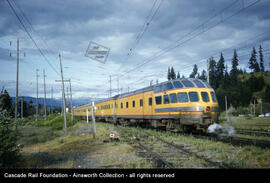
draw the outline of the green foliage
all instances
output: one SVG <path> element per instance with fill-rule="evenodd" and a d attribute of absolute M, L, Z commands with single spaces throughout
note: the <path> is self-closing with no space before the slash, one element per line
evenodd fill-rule
<path fill-rule="evenodd" d="M 8 114 L 7 110 L 1 110 L 0 108 L 0 168 L 15 168 L 17 165 L 20 159 L 19 149 L 17 145 L 17 133 L 15 130 L 15 132 L 11 130 L 12 126 L 11 119 L 9 115 Z"/>
<path fill-rule="evenodd" d="M 9 116 L 13 116 L 14 114 L 12 104 L 12 100 L 8 93 L 4 88 L 4 86 L 1 91 L 0 98 L 0 109 L 5 110 L 6 110 Z"/>
<path fill-rule="evenodd" d="M 190 75 L 189 77 L 191 78 L 195 78 L 198 73 L 198 68 L 196 64 L 194 64 L 193 71 Z"/>
<path fill-rule="evenodd" d="M 54 116 L 54 115 L 50 117 L 49 116 L 48 120 L 43 121 L 39 124 L 42 126 L 48 126 L 52 128 L 54 130 L 62 130 L 64 126 L 64 116 Z M 71 117 L 71 115 L 69 114 L 67 114 L 67 127 L 71 127 L 72 126 L 78 122 L 78 119 L 74 119 L 72 122 Z"/>

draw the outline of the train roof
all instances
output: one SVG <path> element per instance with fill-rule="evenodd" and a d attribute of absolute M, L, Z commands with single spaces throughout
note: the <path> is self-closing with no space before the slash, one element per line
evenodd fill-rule
<path fill-rule="evenodd" d="M 115 99 L 122 98 L 133 95 L 149 91 L 154 90 L 155 93 L 168 90 L 182 88 L 206 88 L 212 88 L 207 81 L 203 81 L 199 79 L 195 78 L 179 78 L 181 79 L 176 79 L 168 81 L 163 82 L 140 89 L 134 91 L 128 92 L 122 94 L 116 95 L 112 97 L 100 100 L 95 102 L 95 103 L 99 103 L 104 102 Z M 92 104 L 90 103 L 79 107 L 88 106 Z"/>

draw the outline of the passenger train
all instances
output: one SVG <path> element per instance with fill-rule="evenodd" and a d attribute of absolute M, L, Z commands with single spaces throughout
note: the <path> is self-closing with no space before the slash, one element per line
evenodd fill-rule
<path fill-rule="evenodd" d="M 105 121 L 119 124 L 151 126 L 155 128 L 162 127 L 172 131 L 198 131 L 207 132 L 207 128 L 212 124 L 217 122 L 218 118 L 218 104 L 215 92 L 208 82 L 193 78 L 184 78 L 182 79 L 177 79 L 164 82 L 137 90 L 125 93 L 99 101 L 95 102 L 95 116 L 98 121 Z M 92 106 L 93 105 L 90 104 L 74 108 L 74 116 L 79 117 L 86 117 L 88 109 L 89 113 L 91 117 Z"/>

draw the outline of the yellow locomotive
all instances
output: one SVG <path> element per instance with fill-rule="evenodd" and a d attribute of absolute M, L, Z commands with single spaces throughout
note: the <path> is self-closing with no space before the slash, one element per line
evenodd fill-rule
<path fill-rule="evenodd" d="M 206 132 L 208 127 L 215 122 L 217 122 L 218 116 L 218 105 L 214 90 L 212 88 L 207 82 L 193 78 L 186 78 L 182 79 L 177 79 L 164 82 L 134 91 L 122 94 L 96 102 L 96 110 L 95 115 L 98 121 L 108 121 L 119 124 L 134 124 L 147 126 L 151 126 L 155 128 L 160 127 L 164 127 L 169 130 L 180 131 L 201 131 Z M 85 117 L 87 114 L 87 109 L 91 115 L 92 106 L 90 104 L 74 108 L 74 116 L 81 117 Z"/>

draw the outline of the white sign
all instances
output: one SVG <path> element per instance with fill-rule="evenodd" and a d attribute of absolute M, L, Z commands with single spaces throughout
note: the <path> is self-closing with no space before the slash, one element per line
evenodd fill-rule
<path fill-rule="evenodd" d="M 92 41 L 91 40 L 88 46 L 87 51 L 86 50 L 85 56 L 102 63 L 105 64 L 106 61 L 110 50 L 110 48 L 108 48 Z"/>

